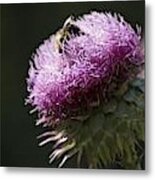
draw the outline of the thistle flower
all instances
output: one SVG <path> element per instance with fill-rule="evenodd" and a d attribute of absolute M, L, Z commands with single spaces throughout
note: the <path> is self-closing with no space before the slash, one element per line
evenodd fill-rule
<path fill-rule="evenodd" d="M 27 102 L 31 104 L 39 113 L 40 119 L 37 124 L 43 123 L 47 125 L 64 118 L 75 108 L 83 104 L 88 105 L 102 90 L 102 94 L 108 93 L 111 85 L 114 80 L 116 82 L 121 79 L 124 80 L 128 78 L 132 72 L 132 68 L 138 67 L 143 64 L 144 56 L 143 49 L 141 46 L 141 32 L 139 26 L 136 31 L 124 20 L 122 16 L 115 14 L 114 16 L 109 13 L 103 13 L 93 12 L 74 21 L 74 25 L 81 31 L 77 34 L 73 32 L 68 39 L 66 39 L 62 47 L 62 52 L 59 52 L 55 45 L 56 45 L 56 35 L 52 35 L 49 39 L 45 40 L 43 44 L 37 49 L 35 54 L 34 54 L 30 63 L 29 76 L 27 80 L 29 95 Z"/>

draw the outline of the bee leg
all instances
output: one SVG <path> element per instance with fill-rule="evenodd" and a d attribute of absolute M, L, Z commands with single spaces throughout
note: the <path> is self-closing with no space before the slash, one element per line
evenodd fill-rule
<path fill-rule="evenodd" d="M 63 52 L 62 48 L 59 48 L 59 53 L 62 53 Z"/>

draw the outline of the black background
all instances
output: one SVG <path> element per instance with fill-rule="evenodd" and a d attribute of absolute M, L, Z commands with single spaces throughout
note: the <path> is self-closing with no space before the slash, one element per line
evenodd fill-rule
<path fill-rule="evenodd" d="M 24 105 L 24 100 L 27 95 L 25 78 L 27 77 L 27 73 L 29 66 L 29 60 L 33 51 L 37 48 L 39 44 L 51 34 L 61 27 L 65 19 L 71 14 L 76 16 L 81 14 L 88 13 L 92 10 L 118 12 L 122 14 L 128 22 L 130 22 L 134 27 L 137 22 L 141 26 L 144 31 L 144 1 L 126 1 L 119 2 L 102 2 L 56 3 L 32 4 L 4 4 L 0 6 L 1 12 L 1 166 L 15 166 L 48 167 L 53 167 L 56 165 L 48 165 L 48 155 L 50 151 L 50 144 L 42 148 L 38 147 L 38 140 L 36 140 L 36 136 L 40 134 L 44 130 L 35 127 L 35 120 L 36 116 L 29 114 L 30 107 Z M 67 166 L 69 167 L 73 167 L 72 163 Z"/>

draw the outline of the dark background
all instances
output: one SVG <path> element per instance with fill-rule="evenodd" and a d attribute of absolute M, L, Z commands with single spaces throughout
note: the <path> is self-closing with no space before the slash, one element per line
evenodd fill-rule
<path fill-rule="evenodd" d="M 24 105 L 24 100 L 27 95 L 25 78 L 27 77 L 27 73 L 29 66 L 29 60 L 33 51 L 37 48 L 39 44 L 51 34 L 61 27 L 65 19 L 71 14 L 76 16 L 81 14 L 88 13 L 92 10 L 118 12 L 122 14 L 128 22 L 130 22 L 134 27 L 137 22 L 141 26 L 144 31 L 144 1 L 120 1 L 115 2 L 103 2 L 55 3 L 33 4 L 0 4 L 1 16 L 1 89 L 1 166 L 15 166 L 48 167 L 53 167 L 56 165 L 48 165 L 48 155 L 50 151 L 50 145 L 40 148 L 38 145 L 38 140 L 36 140 L 36 136 L 40 134 L 44 130 L 35 127 L 35 120 L 36 116 L 29 114 L 30 107 Z M 72 162 L 66 166 L 68 166 L 69 167 L 74 167 Z"/>

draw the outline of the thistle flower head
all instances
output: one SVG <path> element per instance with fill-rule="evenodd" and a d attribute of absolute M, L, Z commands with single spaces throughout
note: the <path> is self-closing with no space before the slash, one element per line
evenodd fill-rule
<path fill-rule="evenodd" d="M 45 40 L 43 44 L 38 48 L 32 58 L 33 59 L 30 63 L 29 76 L 27 80 L 29 95 L 27 102 L 33 105 L 38 110 L 39 114 L 43 117 L 42 122 L 50 122 L 57 118 L 61 118 L 67 114 L 68 110 L 73 108 L 83 103 L 87 103 L 98 91 L 100 89 L 104 92 L 108 91 L 108 88 L 113 81 L 117 79 L 128 78 L 131 72 L 131 67 L 137 67 L 143 64 L 144 56 L 143 49 L 141 45 L 140 27 L 136 31 L 124 20 L 122 16 L 116 14 L 113 16 L 109 13 L 104 13 L 92 12 L 92 13 L 84 16 L 74 21 L 74 25 L 81 31 L 77 34 L 73 32 L 68 39 L 66 39 L 62 46 L 62 52 L 59 52 L 56 46 L 56 35 L 52 35 L 49 39 Z"/>

